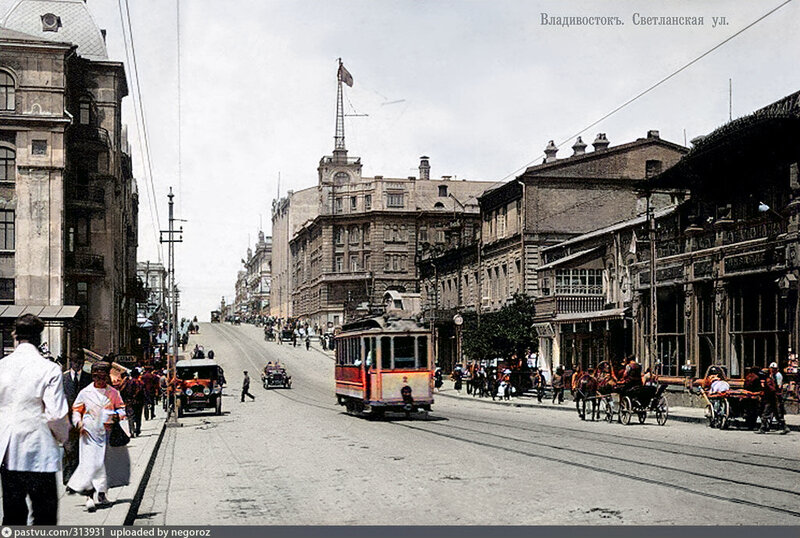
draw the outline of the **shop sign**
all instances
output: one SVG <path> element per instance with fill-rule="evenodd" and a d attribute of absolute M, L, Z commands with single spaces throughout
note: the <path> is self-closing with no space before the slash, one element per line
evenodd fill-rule
<path fill-rule="evenodd" d="M 785 252 L 782 248 L 777 250 L 765 250 L 732 257 L 725 259 L 724 263 L 725 273 L 734 273 L 757 269 L 764 269 L 777 264 L 783 264 Z"/>

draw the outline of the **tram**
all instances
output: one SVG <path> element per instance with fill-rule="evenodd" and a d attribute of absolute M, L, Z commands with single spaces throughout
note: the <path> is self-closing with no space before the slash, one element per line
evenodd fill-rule
<path fill-rule="evenodd" d="M 381 416 L 387 411 L 404 412 L 408 417 L 412 411 L 430 412 L 433 398 L 432 343 L 428 329 L 415 320 L 383 316 L 360 320 L 344 325 L 335 339 L 336 364 L 335 369 L 336 393 L 338 403 L 346 407 L 348 413 L 354 414 L 367 413 L 374 416 Z"/>

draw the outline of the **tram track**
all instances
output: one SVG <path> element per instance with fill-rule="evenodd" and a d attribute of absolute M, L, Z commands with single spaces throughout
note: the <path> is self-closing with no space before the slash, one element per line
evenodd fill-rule
<path fill-rule="evenodd" d="M 558 464 L 650 485 L 655 485 L 689 494 L 800 518 L 800 512 L 791 508 L 797 505 L 800 492 L 776 486 L 747 481 L 734 477 L 743 473 L 725 469 L 724 475 L 705 472 L 694 472 L 685 466 L 652 464 L 653 457 L 630 459 L 612 455 L 622 447 L 649 453 L 664 453 L 695 460 L 701 465 L 703 461 L 755 468 L 767 468 L 783 472 L 800 473 L 798 469 L 769 464 L 765 461 L 747 461 L 736 458 L 753 454 L 723 448 L 697 445 L 689 445 L 610 433 L 589 432 L 580 429 L 542 424 L 531 426 L 483 419 L 447 410 L 446 421 L 384 420 L 380 423 L 493 450 Z M 315 379 L 308 379 L 311 386 L 302 397 L 282 392 L 274 392 L 280 397 L 298 404 L 343 416 L 332 401 L 322 401 L 317 397 L 326 387 Z M 225 339 L 247 356 L 247 360 L 259 370 L 252 357 L 264 354 L 265 348 L 253 338 L 237 338 L 232 335 L 234 328 L 227 328 Z M 719 491 L 741 492 L 750 491 L 753 497 L 765 494 L 791 500 L 767 504 L 747 495 L 720 495 Z M 508 434 L 507 429 L 551 436 L 555 441 L 550 443 Z M 564 443 L 599 443 L 612 446 L 612 450 L 576 448 L 572 446 L 557 446 Z M 708 487 L 694 487 L 674 478 L 675 474 L 699 480 Z M 765 455 L 755 457 L 765 460 L 778 460 L 794 465 L 800 460 Z M 588 463 L 597 460 L 605 461 L 604 466 Z M 637 471 L 617 467 L 636 465 Z M 488 426 L 484 429 L 476 429 L 476 425 Z M 697 451 L 714 452 L 711 456 Z"/>

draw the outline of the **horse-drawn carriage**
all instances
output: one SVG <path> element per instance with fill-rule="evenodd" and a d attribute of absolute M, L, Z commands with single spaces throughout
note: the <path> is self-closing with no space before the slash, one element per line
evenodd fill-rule
<path fill-rule="evenodd" d="M 582 420 L 586 420 L 587 404 L 591 404 L 590 415 L 591 420 L 599 419 L 602 413 L 607 422 L 613 422 L 615 416 L 621 424 L 628 425 L 632 418 L 635 414 L 642 425 L 650 413 L 654 414 L 656 421 L 659 425 L 665 425 L 669 413 L 667 400 L 664 394 L 667 384 L 658 384 L 655 378 L 651 379 L 647 384 L 626 389 L 617 382 L 618 376 L 611 375 L 611 366 L 607 361 L 598 365 L 598 376 L 586 374 L 579 378 L 575 393 L 575 399 L 578 415 Z M 619 405 L 617 410 L 614 409 L 614 394 L 619 394 Z"/>

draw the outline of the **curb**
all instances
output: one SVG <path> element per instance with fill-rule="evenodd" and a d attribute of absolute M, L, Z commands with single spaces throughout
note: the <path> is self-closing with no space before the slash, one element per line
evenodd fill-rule
<path fill-rule="evenodd" d="M 531 403 L 510 401 L 491 401 L 481 398 L 468 398 L 439 392 L 434 394 L 437 397 L 443 397 L 458 400 L 476 401 L 488 404 L 501 405 L 509 407 L 547 409 L 547 410 L 568 411 L 576 414 L 575 406 L 554 406 Z M 679 422 L 702 424 L 707 424 L 705 417 L 697 417 L 670 413 L 667 420 L 673 420 Z M 800 425 L 796 425 L 788 424 L 790 431 L 800 431 Z"/>
<path fill-rule="evenodd" d="M 167 421 L 169 417 L 167 417 L 162 424 L 160 433 L 151 453 L 150 457 L 141 478 L 138 486 L 132 499 L 127 513 L 122 525 L 125 526 L 132 526 L 138 514 L 138 510 L 140 506 L 154 466 L 156 458 L 165 434 L 167 426 Z"/>

